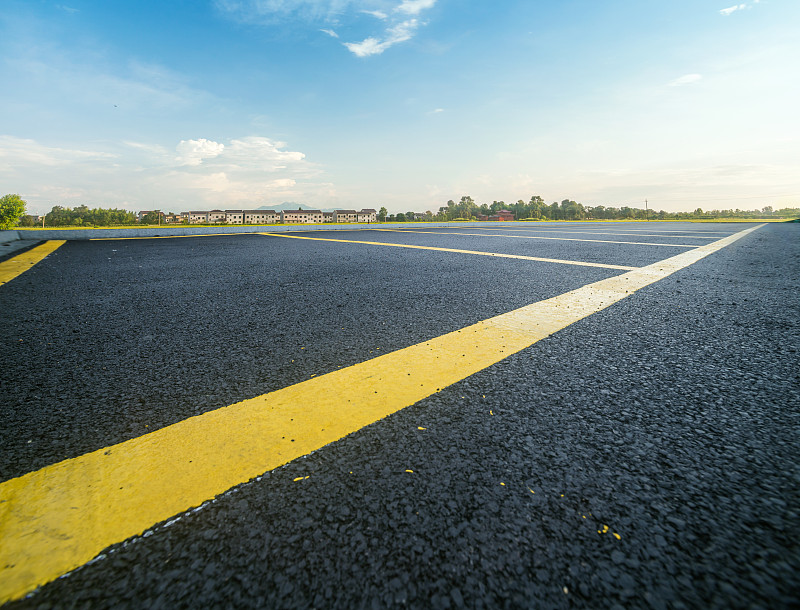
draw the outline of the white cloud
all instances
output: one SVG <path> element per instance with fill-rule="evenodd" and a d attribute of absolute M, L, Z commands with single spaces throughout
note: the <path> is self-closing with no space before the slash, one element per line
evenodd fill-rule
<path fill-rule="evenodd" d="M 180 165 L 196 166 L 201 164 L 204 160 L 220 156 L 226 147 L 222 144 L 201 138 L 198 140 L 183 140 L 177 145 L 176 149 L 179 155 L 176 159 Z"/>
<path fill-rule="evenodd" d="M 396 44 L 410 39 L 419 25 L 417 19 L 410 19 L 387 29 L 383 38 L 379 39 L 374 37 L 370 37 L 359 43 L 343 43 L 354 55 L 360 57 L 366 57 L 383 53 L 387 49 Z"/>
<path fill-rule="evenodd" d="M 13 136 L 3 135 L 0 139 L 0 159 L 4 159 L 3 165 L 9 168 L 34 164 L 42 166 L 66 166 L 82 162 L 90 161 L 95 162 L 115 159 L 117 155 L 99 151 L 90 151 L 55 147 L 43 145 L 31 139 L 18 138 Z"/>
<path fill-rule="evenodd" d="M 734 5 L 730 7 L 723 9 L 719 11 L 720 14 L 726 16 L 738 10 L 742 10 L 748 8 L 746 4 L 742 3 L 743 4 Z"/>
<path fill-rule="evenodd" d="M 395 10 L 395 11 L 411 15 L 417 15 L 422 11 L 431 8 L 435 5 L 436 0 L 403 0 L 403 1 Z"/>
<path fill-rule="evenodd" d="M 667 85 L 671 87 L 675 87 L 689 84 L 697 82 L 702 79 L 702 75 L 698 74 L 687 74 L 675 79 Z"/>
<path fill-rule="evenodd" d="M 178 155 L 159 143 L 126 141 L 99 151 L 47 145 L 33 140 L 0 134 L 0 178 L 10 189 L 23 195 L 33 213 L 43 213 L 56 204 L 72 206 L 84 203 L 90 206 L 150 209 L 154 200 L 172 211 L 199 207 L 254 206 L 289 200 L 320 205 L 337 191 L 331 183 L 321 181 L 322 170 L 307 161 L 304 153 L 285 149 L 287 144 L 261 136 L 250 136 L 219 142 L 202 138 L 182 140 L 174 147 Z"/>
<path fill-rule="evenodd" d="M 378 19 L 383 20 L 387 19 L 388 15 L 384 11 L 376 10 L 363 10 L 360 12 L 371 15 L 377 18 Z"/>
<path fill-rule="evenodd" d="M 285 22 L 290 19 L 341 26 L 346 16 L 360 13 L 367 14 L 387 23 L 386 28 L 382 34 L 371 34 L 359 42 L 343 42 L 344 46 L 357 57 L 367 57 L 380 54 L 389 48 L 412 38 L 421 24 L 416 18 L 422 12 L 433 7 L 437 0 L 402 0 L 398 1 L 384 0 L 215 0 L 216 8 L 227 16 L 242 22 L 265 25 L 273 25 Z M 319 30 L 334 38 L 339 38 L 339 33 L 330 27 L 325 27 Z"/>

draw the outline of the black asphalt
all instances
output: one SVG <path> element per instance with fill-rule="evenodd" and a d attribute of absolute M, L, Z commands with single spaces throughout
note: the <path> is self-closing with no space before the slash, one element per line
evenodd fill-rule
<path fill-rule="evenodd" d="M 98 560 L 7 608 L 87 607 L 452 608 L 792 608 L 800 606 L 800 361 L 800 235 L 795 224 L 769 226 L 456 385 L 223 496 L 146 537 L 115 546 Z M 327 372 L 609 276 L 616 271 L 466 255 L 253 236 L 143 241 L 71 243 L 0 290 L 4 321 L 0 338 L 3 479 L 179 421 L 185 417 Z M 562 258 L 563 244 L 576 244 L 571 257 L 580 260 L 581 243 L 521 240 L 528 255 Z M 625 266 L 651 263 L 648 251 L 607 243 L 604 255 Z M 433 246 L 483 250 L 483 243 L 464 237 L 420 235 Z M 732 234 L 748 225 L 699 225 Z M 356 239 L 380 241 L 364 231 Z"/>

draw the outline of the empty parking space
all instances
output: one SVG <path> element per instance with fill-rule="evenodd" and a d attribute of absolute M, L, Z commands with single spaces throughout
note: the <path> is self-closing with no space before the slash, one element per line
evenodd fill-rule
<path fill-rule="evenodd" d="M 646 265 L 704 244 L 691 245 L 676 241 L 672 244 L 622 243 L 603 241 L 578 241 L 555 239 L 546 240 L 509 238 L 505 235 L 488 232 L 484 235 L 464 234 L 464 230 L 430 230 L 421 229 L 412 231 L 403 230 L 391 231 L 378 230 L 338 231 L 333 235 L 323 232 L 296 232 L 271 235 L 270 238 L 293 239 L 301 238 L 313 241 L 330 240 L 334 243 L 350 244 L 350 248 L 363 253 L 373 252 L 381 244 L 393 248 L 403 248 L 435 251 L 450 250 L 455 257 L 465 255 L 472 260 L 479 256 L 516 257 L 557 265 L 590 266 L 598 265 L 625 270 Z"/>

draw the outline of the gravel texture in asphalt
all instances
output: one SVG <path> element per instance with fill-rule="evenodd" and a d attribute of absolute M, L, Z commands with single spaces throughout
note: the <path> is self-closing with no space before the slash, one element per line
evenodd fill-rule
<path fill-rule="evenodd" d="M 98 560 L 7 608 L 161 607 L 380 608 L 791 608 L 800 606 L 800 366 L 800 237 L 797 225 L 768 225 L 730 246 L 531 347 L 369 427 L 235 489 L 171 524 L 111 548 Z M 70 243 L 3 289 L 2 383 L 4 479 L 148 431 L 194 414 L 371 357 L 370 349 L 392 350 L 611 275 L 614 271 L 391 249 L 357 250 L 349 245 L 274 238 L 241 237 L 149 242 Z M 646 265 L 624 245 L 616 264 Z M 733 233 L 745 225 L 700 225 Z"/>

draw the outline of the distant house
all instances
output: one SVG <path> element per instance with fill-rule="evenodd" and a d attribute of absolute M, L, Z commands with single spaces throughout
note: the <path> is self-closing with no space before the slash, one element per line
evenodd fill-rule
<path fill-rule="evenodd" d="M 226 219 L 226 215 L 224 211 L 220 210 L 211 210 L 208 214 L 208 218 L 207 222 L 211 224 L 212 223 L 224 223 Z"/>
<path fill-rule="evenodd" d="M 357 222 L 358 214 L 355 210 L 334 210 L 333 215 L 333 221 L 338 223 L 343 222 Z"/>
<path fill-rule="evenodd" d="M 167 214 L 164 218 L 164 222 L 168 224 L 179 224 L 189 219 L 183 214 Z"/>
<path fill-rule="evenodd" d="M 357 213 L 357 222 L 377 222 L 377 211 L 373 209 L 363 209 Z"/>
<path fill-rule="evenodd" d="M 489 221 L 515 221 L 514 213 L 508 210 L 502 209 L 497 212 L 496 214 L 488 216 Z"/>
<path fill-rule="evenodd" d="M 281 221 L 280 213 L 273 210 L 247 210 L 243 212 L 244 219 L 243 220 L 244 224 L 273 224 Z"/>
<path fill-rule="evenodd" d="M 288 224 L 317 223 L 321 223 L 325 220 L 322 211 L 318 210 L 307 210 L 299 209 L 297 210 L 285 210 L 281 211 L 281 222 Z"/>
<path fill-rule="evenodd" d="M 333 212 L 323 212 L 323 222 L 327 223 L 332 222 L 333 222 Z"/>
<path fill-rule="evenodd" d="M 182 215 L 187 218 L 190 224 L 206 224 L 209 222 L 208 217 L 209 213 L 205 211 L 191 211 L 187 212 L 183 212 Z"/>
<path fill-rule="evenodd" d="M 155 210 L 150 211 L 144 210 L 138 213 L 137 217 L 137 221 L 142 222 L 145 217 L 150 214 L 159 214 L 161 218 L 161 221 L 164 221 L 165 214 L 163 212 Z"/>
<path fill-rule="evenodd" d="M 228 224 L 243 224 L 244 212 L 243 210 L 225 210 L 225 218 L 224 222 Z"/>

